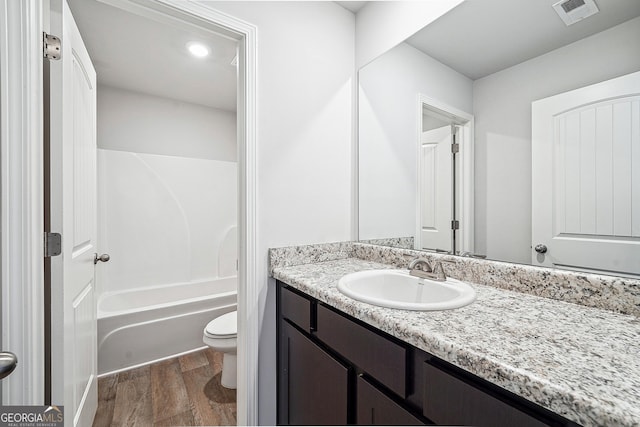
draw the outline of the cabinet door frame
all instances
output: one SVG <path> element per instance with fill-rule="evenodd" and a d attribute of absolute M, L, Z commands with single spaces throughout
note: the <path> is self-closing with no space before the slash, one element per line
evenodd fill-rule
<path fill-rule="evenodd" d="M 349 406 L 353 369 L 321 347 L 308 336 L 288 322 L 283 320 L 280 335 L 281 350 L 279 364 L 279 383 L 280 389 L 278 423 L 300 425 L 312 424 L 331 425 L 346 425 L 349 421 Z M 298 384 L 297 390 L 291 392 L 290 388 L 297 386 L 290 376 L 294 361 L 304 374 L 297 382 L 314 381 L 314 383 Z M 292 414 L 298 405 L 291 401 L 293 397 L 307 407 L 297 408 L 298 414 Z M 293 351 L 300 351 L 307 354 L 298 355 L 297 359 L 292 357 Z M 319 391 L 315 388 L 319 382 L 323 384 Z M 327 386 L 331 387 L 332 393 L 325 393 Z M 327 414 L 327 418 L 319 418 L 323 414 Z M 294 374 L 301 375 L 298 370 Z M 311 396 L 301 396 L 306 393 Z M 307 420 L 306 416 L 312 417 Z"/>

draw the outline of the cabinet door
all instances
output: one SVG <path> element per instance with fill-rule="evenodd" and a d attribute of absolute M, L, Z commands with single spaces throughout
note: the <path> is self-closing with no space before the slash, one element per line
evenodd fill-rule
<path fill-rule="evenodd" d="M 558 426 L 563 424 L 547 418 L 542 415 L 535 417 L 496 397 L 486 391 L 480 389 L 456 377 L 429 363 L 425 363 L 424 378 L 425 389 L 424 394 L 423 415 L 438 424 L 451 425 L 471 425 L 481 427 L 509 427 L 513 426 L 526 427 L 541 427 Z"/>
<path fill-rule="evenodd" d="M 356 423 L 359 425 L 424 425 L 424 423 L 390 398 L 361 376 L 357 380 L 357 418 Z"/>
<path fill-rule="evenodd" d="M 348 384 L 349 369 L 332 357 L 286 321 L 282 321 L 280 384 L 285 389 L 281 391 L 281 398 L 285 399 L 286 407 L 281 407 L 281 424 L 300 425 L 347 425 Z"/>

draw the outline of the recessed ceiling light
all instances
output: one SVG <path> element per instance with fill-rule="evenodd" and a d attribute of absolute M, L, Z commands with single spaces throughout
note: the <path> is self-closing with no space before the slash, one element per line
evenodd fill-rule
<path fill-rule="evenodd" d="M 201 58 L 206 57 L 209 53 L 209 48 L 203 44 L 198 42 L 190 42 L 188 43 L 187 44 L 187 48 L 192 55 L 196 57 Z"/>

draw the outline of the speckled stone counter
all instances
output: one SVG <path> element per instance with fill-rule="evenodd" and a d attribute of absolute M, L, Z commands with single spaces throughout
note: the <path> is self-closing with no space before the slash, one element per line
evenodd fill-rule
<path fill-rule="evenodd" d="M 445 266 L 447 275 L 463 281 L 485 284 L 500 288 L 587 306 L 609 310 L 624 314 L 630 314 L 640 317 L 640 280 L 577 272 L 489 260 L 484 260 L 439 254 L 402 248 L 396 248 L 358 242 L 340 242 L 322 244 L 277 248 L 269 250 L 269 270 L 272 275 L 273 268 L 349 258 L 358 258 L 364 260 L 378 262 L 405 269 L 411 260 L 421 256 L 430 262 L 440 259 L 452 261 Z"/>
<path fill-rule="evenodd" d="M 278 261 L 283 253 L 278 253 L 271 270 L 274 277 L 352 316 L 563 416 L 585 426 L 640 426 L 640 318 L 632 316 L 484 285 L 472 284 L 477 293 L 477 300 L 469 306 L 449 311 L 419 312 L 383 308 L 352 300 L 337 291 L 337 281 L 345 274 L 368 269 L 389 268 L 388 264 L 347 256 L 345 248 L 338 245 L 342 253 L 332 259 L 308 264 L 289 265 Z"/>

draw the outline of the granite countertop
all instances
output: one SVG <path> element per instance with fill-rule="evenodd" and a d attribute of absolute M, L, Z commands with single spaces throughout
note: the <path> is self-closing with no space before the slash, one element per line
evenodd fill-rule
<path fill-rule="evenodd" d="M 275 267 L 272 273 L 274 277 L 358 319 L 584 426 L 640 426 L 640 318 L 599 309 L 473 283 L 478 299 L 472 304 L 455 310 L 422 312 L 383 308 L 356 301 L 341 294 L 337 288 L 338 279 L 348 273 L 370 269 L 391 268 L 386 264 L 354 258 L 348 258 L 318 263 Z"/>

